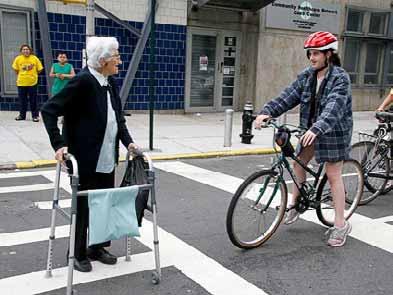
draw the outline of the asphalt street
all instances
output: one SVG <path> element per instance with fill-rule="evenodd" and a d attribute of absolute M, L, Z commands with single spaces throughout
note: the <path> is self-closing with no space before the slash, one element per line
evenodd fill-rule
<path fill-rule="evenodd" d="M 154 267 L 152 249 L 152 243 L 149 239 L 151 230 L 151 214 L 147 213 L 142 230 L 142 238 L 133 239 L 133 257 L 131 262 L 124 262 L 122 257 L 116 266 L 107 267 L 97 262 L 93 264 L 93 272 L 86 276 L 75 271 L 76 290 L 81 294 L 112 294 L 116 295 L 167 294 L 278 294 L 325 294 L 340 295 L 391 294 L 393 289 L 392 273 L 393 257 L 393 193 L 379 197 L 371 203 L 358 209 L 352 219 L 354 230 L 343 248 L 328 248 L 324 234 L 326 228 L 315 219 L 305 217 L 289 227 L 282 225 L 269 241 L 259 248 L 247 251 L 239 249 L 232 245 L 227 236 L 225 224 L 226 213 L 231 197 L 241 181 L 254 171 L 270 166 L 270 156 L 244 156 L 237 157 L 154 162 L 157 169 L 157 183 L 158 217 L 162 272 L 162 282 L 158 285 L 151 284 L 151 271 Z M 9 171 L 0 175 L 0 295 L 65 294 L 66 280 L 47 279 L 43 277 L 46 264 L 48 228 L 50 224 L 50 204 L 54 175 L 53 169 Z M 54 268 L 59 270 L 59 276 L 65 274 L 67 242 L 67 221 L 58 215 L 58 229 L 54 252 Z M 120 257 L 125 255 L 124 241 L 114 241 L 110 251 Z M 70 195 L 65 178 L 60 195 L 69 200 Z M 122 166 L 118 170 L 118 181 L 122 174 Z"/>

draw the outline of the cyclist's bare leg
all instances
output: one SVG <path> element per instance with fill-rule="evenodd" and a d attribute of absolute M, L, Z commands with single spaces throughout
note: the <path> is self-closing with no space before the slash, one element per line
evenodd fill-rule
<path fill-rule="evenodd" d="M 328 179 L 331 189 L 331 194 L 332 192 L 335 214 L 335 218 L 334 225 L 339 228 L 342 228 L 345 224 L 344 212 L 345 206 L 345 191 L 342 176 L 343 160 L 338 162 L 327 162 L 325 166 Z"/>
<path fill-rule="evenodd" d="M 303 164 L 307 165 L 314 155 L 314 146 L 310 146 L 306 147 L 303 147 L 298 157 L 301 161 Z M 298 163 L 294 161 L 293 166 L 294 173 L 299 184 L 303 183 L 306 179 L 306 171 Z M 292 195 L 290 198 L 289 203 L 289 207 L 294 205 L 296 202 L 296 200 L 300 193 L 296 185 L 294 184 L 293 183 Z"/>

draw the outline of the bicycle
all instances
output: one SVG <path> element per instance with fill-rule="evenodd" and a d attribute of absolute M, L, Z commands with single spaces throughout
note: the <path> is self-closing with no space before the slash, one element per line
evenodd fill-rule
<path fill-rule="evenodd" d="M 303 164 L 294 153 L 294 149 L 290 141 L 291 133 L 299 137 L 306 131 L 294 125 L 286 124 L 278 125 L 273 118 L 267 122 L 265 127 L 270 127 L 274 128 L 273 146 L 276 151 L 276 159 L 270 169 L 257 171 L 244 180 L 233 196 L 228 209 L 226 220 L 227 232 L 231 241 L 235 246 L 245 249 L 255 248 L 266 242 L 274 233 L 280 225 L 285 214 L 288 210 L 287 205 L 288 193 L 284 175 L 285 170 L 289 173 L 290 177 L 300 192 L 295 208 L 298 212 L 303 213 L 309 209 L 315 209 L 319 220 L 326 226 L 334 226 L 334 208 L 328 180 L 325 173 L 321 179 L 324 169 L 323 164 L 315 171 Z M 349 219 L 357 207 L 363 191 L 363 174 L 360 164 L 354 160 L 346 160 L 343 165 L 343 177 L 346 195 L 345 219 Z M 312 177 L 303 183 L 299 184 L 289 163 L 288 157 L 300 164 Z M 280 147 L 282 151 L 278 152 L 276 145 Z"/>
<path fill-rule="evenodd" d="M 393 141 L 389 134 L 393 131 L 391 122 L 393 121 L 393 113 L 387 112 L 377 112 L 376 117 L 380 122 L 372 134 L 362 132 L 358 132 L 360 136 L 366 137 L 370 140 L 362 140 L 352 145 L 351 157 L 358 160 L 362 167 L 364 178 L 365 187 L 369 190 L 362 195 L 359 205 L 363 205 L 367 204 L 382 194 L 386 194 L 393 189 L 393 182 L 388 180 L 393 180 L 393 176 L 390 172 L 391 161 L 393 158 Z"/>

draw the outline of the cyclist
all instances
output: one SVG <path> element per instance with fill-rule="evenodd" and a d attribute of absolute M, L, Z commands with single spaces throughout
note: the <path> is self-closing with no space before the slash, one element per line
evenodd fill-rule
<path fill-rule="evenodd" d="M 304 48 L 311 65 L 301 72 L 293 83 L 289 86 L 276 98 L 265 104 L 255 121 L 255 125 L 257 129 L 261 128 L 264 122 L 270 118 L 277 117 L 300 104 L 300 126 L 306 128 L 307 132 L 301 137 L 297 149 L 297 154 L 300 160 L 307 165 L 314 155 L 318 163 L 324 163 L 333 198 L 335 215 L 334 226 L 327 231 L 329 235 L 327 244 L 334 247 L 343 246 L 351 229 L 351 224 L 344 219 L 345 195 L 342 174 L 343 161 L 349 158 L 351 139 L 353 126 L 352 111 L 352 99 L 349 75 L 341 67 L 340 58 L 337 53 L 338 41 L 334 35 L 328 32 L 317 32 L 310 35 L 304 42 Z M 288 212 L 284 224 L 290 224 L 298 220 L 300 213 L 295 210 L 296 200 L 300 193 L 294 184 L 292 197 L 289 202 Z M 298 163 L 294 162 L 294 170 L 300 184 L 306 181 L 306 172 Z"/>

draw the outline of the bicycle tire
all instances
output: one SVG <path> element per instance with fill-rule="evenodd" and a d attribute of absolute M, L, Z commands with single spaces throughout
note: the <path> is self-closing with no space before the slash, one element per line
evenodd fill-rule
<path fill-rule="evenodd" d="M 345 202 L 348 207 L 346 205 L 344 216 L 347 221 L 349 219 L 356 209 L 360 201 L 363 192 L 364 178 L 362 169 L 357 160 L 346 160 L 343 164 L 343 168 L 342 172 L 345 191 Z M 330 227 L 334 225 L 334 212 L 333 199 L 331 195 L 329 182 L 326 173 L 321 181 L 317 191 L 316 200 L 319 204 L 316 209 L 316 212 L 319 220 L 325 225 Z"/>
<path fill-rule="evenodd" d="M 285 214 L 288 194 L 286 185 L 278 173 L 271 170 L 265 170 L 263 171 L 258 171 L 249 176 L 239 187 L 232 198 L 227 212 L 226 223 L 227 231 L 229 238 L 234 245 L 243 249 L 250 249 L 258 247 L 264 243 L 274 234 L 281 222 Z M 268 188 L 262 196 L 260 195 L 260 199 L 256 204 L 256 200 L 264 184 Z M 272 218 L 272 222 L 266 228 L 265 224 L 261 227 L 261 218 L 265 222 L 267 218 Z M 265 212 L 259 210 L 265 207 L 265 210 L 272 195 L 275 190 L 277 190 L 269 206 Z M 236 218 L 238 213 L 241 218 Z M 255 228 L 257 233 L 253 235 Z M 273 180 L 270 186 L 270 180 Z M 253 230 L 249 229 L 253 226 Z"/>
<path fill-rule="evenodd" d="M 371 165 L 370 161 L 380 161 L 380 155 L 375 156 L 371 154 L 374 147 L 375 143 L 370 141 L 363 141 L 356 143 L 352 146 L 351 157 L 358 161 L 361 165 L 363 170 L 365 187 L 367 188 L 370 193 L 366 192 L 365 191 L 360 201 L 359 205 L 363 205 L 367 204 L 373 200 L 381 194 L 384 194 L 388 192 L 393 188 L 393 184 L 388 184 L 388 180 L 383 178 L 371 177 L 366 172 L 366 166 Z M 383 161 L 384 172 L 381 173 L 389 176 L 390 166 L 390 162 L 386 157 Z M 380 168 L 378 164 L 374 169 L 367 172 L 372 172 L 376 168 Z"/>

